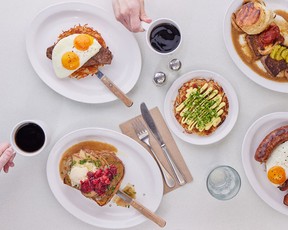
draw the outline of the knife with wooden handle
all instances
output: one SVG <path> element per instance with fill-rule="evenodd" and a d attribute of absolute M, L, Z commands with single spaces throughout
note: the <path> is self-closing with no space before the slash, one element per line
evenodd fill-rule
<path fill-rule="evenodd" d="M 110 91 L 124 103 L 127 107 L 131 107 L 133 105 L 133 101 L 129 98 L 127 96 L 124 92 L 120 89 L 106 76 L 100 71 L 98 69 L 98 72 L 94 74 L 105 84 L 105 85 Z"/>
<path fill-rule="evenodd" d="M 116 194 L 118 196 L 124 201 L 128 204 L 135 208 L 137 210 L 146 217 L 161 227 L 163 227 L 166 225 L 166 221 L 156 214 L 138 202 L 134 199 L 133 199 L 125 193 L 123 191 L 119 190 L 118 190 Z"/>

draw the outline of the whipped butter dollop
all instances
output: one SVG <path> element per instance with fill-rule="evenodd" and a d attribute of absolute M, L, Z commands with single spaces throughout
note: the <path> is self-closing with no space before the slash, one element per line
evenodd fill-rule
<path fill-rule="evenodd" d="M 72 186 L 77 187 L 79 187 L 81 182 L 81 181 L 85 181 L 88 178 L 87 173 L 90 172 L 95 172 L 98 168 L 94 163 L 89 161 L 90 160 L 85 157 L 87 157 L 85 151 L 81 150 L 80 150 L 79 154 L 79 158 L 78 159 L 75 155 L 73 158 L 73 164 L 69 173 L 68 174 L 71 181 Z"/>
<path fill-rule="evenodd" d="M 76 163 L 76 164 L 72 166 L 69 176 L 71 181 L 72 186 L 80 186 L 80 181 L 83 181 L 87 179 L 87 174 L 90 170 L 90 172 L 94 172 L 97 170 L 96 166 L 91 163 L 87 162 L 82 165 Z"/>

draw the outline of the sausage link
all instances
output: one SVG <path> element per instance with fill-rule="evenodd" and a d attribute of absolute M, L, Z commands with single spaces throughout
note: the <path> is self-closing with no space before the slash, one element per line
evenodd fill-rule
<path fill-rule="evenodd" d="M 262 163 L 267 161 L 267 160 L 270 156 L 273 150 L 279 145 L 288 140 L 288 124 L 287 126 L 283 126 L 276 129 L 269 133 L 262 141 L 258 147 L 255 153 L 255 157 L 254 155 L 255 160 Z"/>
<path fill-rule="evenodd" d="M 287 193 L 284 197 L 283 202 L 284 204 L 288 206 L 288 195 Z"/>
<path fill-rule="evenodd" d="M 278 186 L 278 187 L 280 191 L 284 191 L 288 190 L 288 178 L 282 185 Z"/>

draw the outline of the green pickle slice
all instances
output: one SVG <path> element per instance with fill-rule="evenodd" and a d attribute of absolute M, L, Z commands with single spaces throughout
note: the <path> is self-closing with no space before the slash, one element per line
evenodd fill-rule
<path fill-rule="evenodd" d="M 279 61 L 283 59 L 283 56 L 282 58 L 281 54 L 285 49 L 286 51 L 286 47 L 281 46 L 280 49 L 279 48 L 276 54 L 275 59 Z"/>
<path fill-rule="evenodd" d="M 282 60 L 284 59 L 288 64 L 288 48 L 285 46 L 279 45 L 275 45 L 277 46 L 274 46 L 271 53 L 270 52 L 270 56 L 273 60 L 274 59 L 278 61 Z"/>
<path fill-rule="evenodd" d="M 282 47 L 280 45 L 276 45 L 272 50 L 271 54 L 270 52 L 270 57 L 274 59 L 277 59 L 275 57 L 277 53 L 277 51 Z"/>
<path fill-rule="evenodd" d="M 286 60 L 288 56 L 288 49 L 285 49 L 281 54 L 282 58 Z"/>

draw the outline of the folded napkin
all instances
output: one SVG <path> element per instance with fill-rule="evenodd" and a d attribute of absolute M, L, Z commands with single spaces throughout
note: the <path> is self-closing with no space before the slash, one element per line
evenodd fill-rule
<path fill-rule="evenodd" d="M 178 168 L 182 173 L 187 183 L 192 182 L 192 177 L 186 164 L 167 126 L 157 106 L 156 108 L 151 109 L 150 112 L 163 139 L 174 161 Z M 147 126 L 141 115 L 138 116 L 127 121 L 119 125 L 120 128 L 123 134 L 125 134 L 135 140 L 147 149 L 150 153 L 153 156 L 146 144 L 141 141 L 137 136 L 133 128 L 132 123 L 134 120 L 139 119 L 146 127 L 149 133 L 150 143 L 154 151 L 166 169 L 173 177 L 176 183 L 175 187 L 171 188 L 168 187 L 163 178 L 164 188 L 164 194 L 174 190 L 180 187 L 177 179 L 173 172 L 173 170 L 170 166 L 165 157 L 160 146 Z"/>

